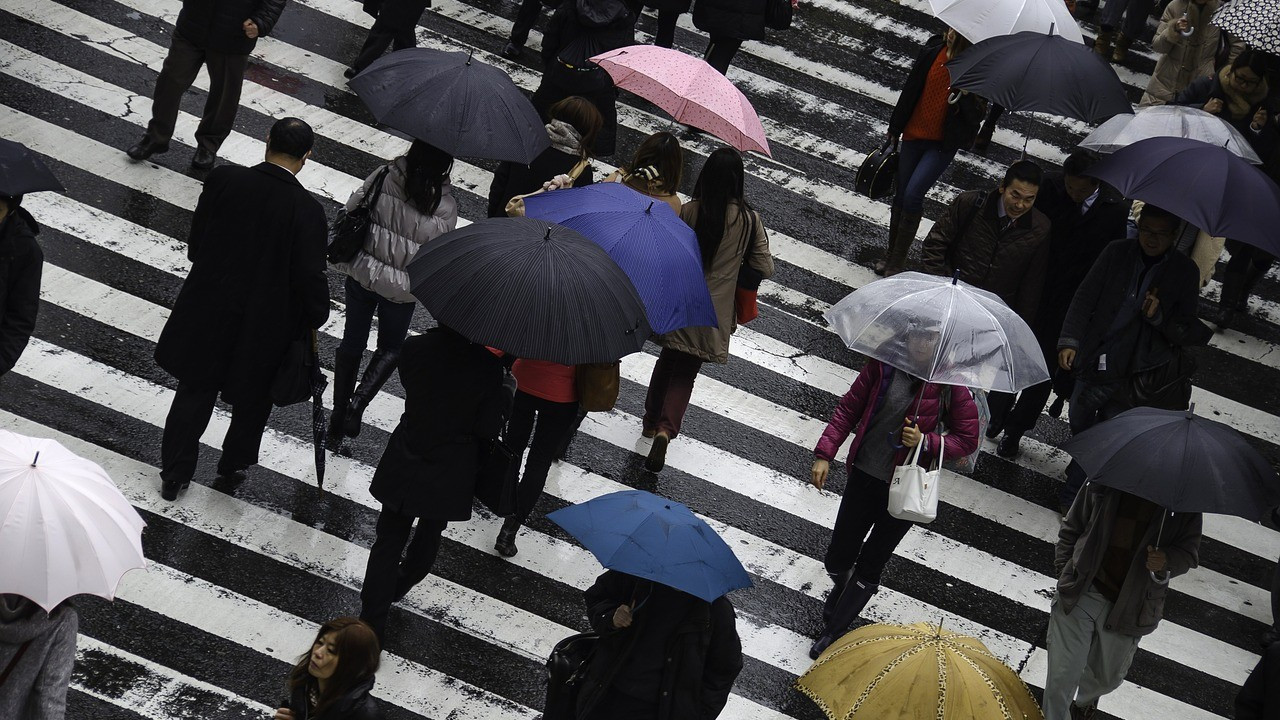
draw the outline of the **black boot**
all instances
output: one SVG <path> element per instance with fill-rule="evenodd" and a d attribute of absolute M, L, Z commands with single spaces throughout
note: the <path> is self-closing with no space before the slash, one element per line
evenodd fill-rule
<path fill-rule="evenodd" d="M 896 206 L 891 206 L 891 212 L 888 230 L 888 238 L 886 248 L 886 258 L 875 263 L 872 270 L 878 275 L 883 276 L 888 263 L 889 256 L 892 255 L 894 245 L 897 240 L 901 216 L 901 210 Z"/>
<path fill-rule="evenodd" d="M 841 573 L 828 573 L 833 583 L 833 587 L 829 593 L 825 603 L 824 602 L 823 617 L 824 627 L 830 625 L 832 617 L 839 600 L 840 596 L 853 574 L 853 570 L 851 569 Z"/>
<path fill-rule="evenodd" d="M 856 578 L 843 590 L 832 614 L 832 621 L 828 623 L 823 633 L 815 642 L 810 650 L 810 657 L 815 660 L 837 639 L 844 634 L 872 597 L 878 590 L 878 586 Z"/>
<path fill-rule="evenodd" d="M 922 215 L 918 213 L 902 213 L 894 240 L 889 250 L 884 275 L 888 277 L 903 271 L 906 265 L 906 261 L 915 238 L 916 233 L 922 220 Z"/>
<path fill-rule="evenodd" d="M 345 352 L 340 349 L 335 353 L 333 408 L 329 418 L 329 423 L 326 434 L 325 446 L 329 451 L 340 452 L 344 437 L 345 421 L 347 410 L 357 380 L 362 354 Z"/>
<path fill-rule="evenodd" d="M 1220 317 L 1218 324 L 1220 329 L 1228 329 L 1234 324 L 1235 318 L 1242 306 L 1247 307 L 1247 294 L 1246 290 L 1247 278 L 1247 271 L 1229 269 L 1224 275 L 1219 301 Z"/>
<path fill-rule="evenodd" d="M 399 351 L 379 351 L 374 353 L 362 377 L 349 402 L 344 423 L 345 434 L 349 437 L 357 437 L 361 431 L 363 413 L 369 403 L 386 382 L 397 367 Z"/>
<path fill-rule="evenodd" d="M 500 555 L 504 557 L 512 557 L 516 555 L 518 551 L 515 540 L 522 523 L 521 519 L 517 517 L 512 517 L 505 520 L 499 533 L 495 544 L 495 548 Z"/>

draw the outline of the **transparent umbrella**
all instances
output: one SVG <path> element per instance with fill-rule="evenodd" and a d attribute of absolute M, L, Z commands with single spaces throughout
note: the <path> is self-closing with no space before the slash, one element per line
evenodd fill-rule
<path fill-rule="evenodd" d="M 869 283 L 838 302 L 823 316 L 851 349 L 931 382 L 1010 392 L 1014 392 L 1050 379 L 1040 346 L 1028 325 L 996 295 L 956 280 L 909 271 Z"/>
<path fill-rule="evenodd" d="M 1080 143 L 1080 147 L 1091 149 L 1103 154 L 1112 153 L 1141 140 L 1157 137 L 1178 137 L 1197 140 L 1226 149 L 1250 163 L 1257 165 L 1263 163 L 1243 134 L 1217 116 L 1197 108 L 1182 106 L 1160 105 L 1140 109 L 1133 115 L 1123 114 L 1112 117 L 1093 131 Z"/>

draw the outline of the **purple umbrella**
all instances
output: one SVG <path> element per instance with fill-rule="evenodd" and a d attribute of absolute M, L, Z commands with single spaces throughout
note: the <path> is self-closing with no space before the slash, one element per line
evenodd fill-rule
<path fill-rule="evenodd" d="M 1087 173 L 1110 184 L 1127 197 L 1161 207 L 1214 236 L 1231 238 L 1260 248 L 1272 254 L 1280 254 L 1280 236 L 1275 232 L 1280 225 L 1280 187 L 1260 170 L 1226 149 L 1196 140 L 1174 137 L 1157 137 L 1139 141 L 1105 157 Z"/>

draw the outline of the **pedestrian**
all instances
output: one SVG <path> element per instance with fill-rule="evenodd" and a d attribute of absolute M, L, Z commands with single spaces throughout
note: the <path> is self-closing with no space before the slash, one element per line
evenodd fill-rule
<path fill-rule="evenodd" d="M 1217 325 L 1221 329 L 1228 329 L 1236 324 L 1240 315 L 1248 314 L 1248 300 L 1253 290 L 1275 261 L 1275 256 L 1261 249 L 1230 238 L 1224 245 L 1231 256 L 1225 266 L 1219 301 L 1220 314 Z"/>
<path fill-rule="evenodd" d="M 170 47 L 157 78 L 152 105 L 152 115 L 142 139 L 127 150 L 128 156 L 137 162 L 168 150 L 183 95 L 192 85 L 202 66 L 206 68 L 209 79 L 207 96 L 201 120 L 195 132 L 196 150 L 190 165 L 200 171 L 213 168 L 219 148 L 232 131 L 248 61 L 258 38 L 270 35 L 284 7 L 286 0 L 183 0 L 171 37 Z"/>
<path fill-rule="evenodd" d="M 321 625 L 310 650 L 301 656 L 289 674 L 286 683 L 287 696 L 273 716 L 273 720 L 383 720 L 385 714 L 371 695 L 380 661 L 380 642 L 370 626 L 354 617 L 339 617 Z"/>
<path fill-rule="evenodd" d="M 352 63 L 344 72 L 344 77 L 350 79 L 361 72 L 384 54 L 389 46 L 395 51 L 416 47 L 416 29 L 426 8 L 431 6 L 431 0 L 379 0 L 372 6 L 366 4 L 366 11 L 373 10 L 375 21 L 369 30 L 361 49 Z"/>
<path fill-rule="evenodd" d="M 1045 215 L 1051 223 L 1048 266 L 1054 270 L 1046 274 L 1041 297 L 1031 328 L 1039 342 L 1052 378 L 1022 391 L 1018 396 L 1002 392 L 989 396 L 991 418 L 985 435 L 992 440 L 1005 432 L 996 449 L 998 455 L 1011 459 L 1018 454 L 1022 436 L 1034 427 L 1053 389 L 1063 399 L 1070 397 L 1073 378 L 1067 371 L 1052 372 L 1057 366 L 1057 343 L 1065 316 L 1077 289 L 1107 244 L 1125 237 L 1130 204 L 1113 188 L 1087 174 L 1099 158 L 1092 151 L 1077 149 L 1065 159 L 1060 172 L 1046 175 L 1037 193 L 1034 207 Z"/>
<path fill-rule="evenodd" d="M 1259 661 L 1242 686 L 1235 700 L 1235 720 L 1280 720 L 1280 643 L 1273 643 L 1264 650 Z"/>
<path fill-rule="evenodd" d="M 638 147 L 631 162 L 619 166 L 618 170 L 606 177 L 604 182 L 621 182 L 636 191 L 666 203 L 679 215 L 682 210 L 682 202 L 677 193 L 683 177 L 684 155 L 678 139 L 669 132 L 659 131 L 645 138 Z"/>
<path fill-rule="evenodd" d="M 405 341 L 399 357 L 400 379 L 405 391 L 404 411 L 375 470 L 369 491 L 382 504 L 361 592 L 361 616 L 383 642 L 389 609 L 430 573 L 448 523 L 470 519 L 479 464 L 479 443 L 498 437 L 505 411 L 503 395 L 503 361 L 481 345 L 473 343 L 450 327 L 438 326 Z"/>
<path fill-rule="evenodd" d="M 579 96 L 571 96 L 554 104 L 548 111 L 549 119 L 545 126 L 551 145 L 527 165 L 509 161 L 502 161 L 494 172 L 488 196 L 488 217 L 506 217 L 506 204 L 515 196 L 529 194 L 541 189 L 543 183 L 559 175 L 568 175 L 582 163 L 582 169 L 573 182 L 573 187 L 580 187 L 594 183 L 593 173 L 590 162 L 593 157 L 596 138 L 604 122 L 599 112 L 591 102 Z"/>
<path fill-rule="evenodd" d="M 515 514 L 505 519 L 494 547 L 503 557 L 513 557 L 518 551 L 515 541 L 519 528 L 525 524 L 544 488 L 551 464 L 560 457 L 561 449 L 580 421 L 575 367 L 546 361 L 521 358 L 515 361 L 512 367 L 517 387 L 511 415 L 503 438 L 517 459 L 511 463 L 510 472 L 519 477 Z M 529 452 L 521 477 L 519 460 L 527 447 Z"/>
<path fill-rule="evenodd" d="M 0 292 L 0 377 L 12 370 L 20 358 L 35 328 L 39 307 L 43 260 L 43 252 L 35 237 L 41 228 L 26 209 L 21 207 L 22 195 L 14 196 L 0 196 L 0 264 L 4 265 L 0 278 L 4 288 Z"/>
<path fill-rule="evenodd" d="M 1179 329 L 1196 316 L 1199 271 L 1193 261 L 1172 249 L 1179 220 L 1166 210 L 1147 203 L 1139 219 L 1137 239 L 1116 240 L 1105 247 L 1078 288 L 1065 315 L 1058 343 L 1058 368 L 1075 374 L 1075 385 L 1070 401 L 1069 422 L 1073 435 L 1132 407 L 1129 387 L 1134 374 L 1170 363 L 1180 342 Z M 1066 481 L 1060 490 L 1059 504 L 1064 513 L 1075 499 L 1085 479 L 1085 472 L 1074 462 L 1067 468 Z"/>
<path fill-rule="evenodd" d="M 878 590 L 884 566 L 914 523 L 891 516 L 887 509 L 889 486 L 896 466 L 903 464 L 916 446 L 922 444 L 920 462 L 927 467 L 937 456 L 943 441 L 941 429 L 946 426 L 945 453 L 958 458 L 975 452 L 979 446 L 977 406 L 969 389 L 925 382 L 887 364 L 871 358 L 838 403 L 814 451 L 815 457 L 809 482 L 821 490 L 829 476 L 830 463 L 851 433 L 854 437 L 845 464 L 848 479 L 823 563 L 833 585 L 822 610 L 824 629 L 809 650 L 813 660 L 846 631 Z M 907 328 L 906 348 L 914 356 L 925 357 L 935 351 L 938 335 Z"/>
<path fill-rule="evenodd" d="M 615 153 L 617 128 L 616 89 L 609 73 L 589 59 L 596 55 L 634 44 L 634 15 L 623 0 L 565 0 L 554 13 L 543 36 L 542 49 L 544 68 L 541 81 L 531 100 L 545 121 L 550 119 L 550 107 L 563 99 L 574 95 L 584 97 L 595 105 L 603 121 L 595 142 L 597 154 L 605 158 Z"/>
<path fill-rule="evenodd" d="M 972 145 L 986 106 L 986 101 L 966 91 L 952 91 L 949 71 L 945 64 L 968 48 L 970 43 L 954 29 L 948 28 L 942 35 L 931 37 L 914 62 L 900 93 L 889 122 L 888 138 L 895 143 L 901 138 L 900 153 L 890 217 L 887 257 L 873 267 L 879 275 L 892 275 L 902 271 L 921 220 L 925 195 L 950 164 L 958 150 Z"/>
<path fill-rule="evenodd" d="M 577 720 L 713 720 L 720 715 L 744 663 L 733 604 L 724 595 L 711 602 L 661 584 L 609 569 L 584 593 L 589 623 L 601 635 L 580 684 L 576 716 Z"/>
<path fill-rule="evenodd" d="M 1246 48 L 1229 64 L 1216 73 L 1195 79 L 1177 94 L 1172 104 L 1195 107 L 1215 115 L 1232 125 L 1249 141 L 1251 146 L 1266 163 L 1271 160 L 1280 136 L 1275 123 L 1276 103 L 1266 79 L 1268 68 L 1266 54 Z"/>
<path fill-rule="evenodd" d="M 510 60 L 517 60 L 521 55 L 530 33 L 543 7 L 556 7 L 564 0 L 521 0 L 507 41 L 501 51 L 502 56 Z"/>
<path fill-rule="evenodd" d="M 326 437 L 326 448 L 339 451 L 344 437 L 358 437 L 365 408 L 395 370 L 400 349 L 409 330 L 416 303 L 405 266 L 425 243 L 456 228 L 458 213 L 449 178 L 453 156 L 422 140 L 414 140 L 406 154 L 376 169 L 348 199 L 345 210 L 352 211 L 382 178 L 377 203 L 370 210 L 370 224 L 363 246 L 350 261 L 336 265 L 335 269 L 346 276 L 344 283 L 346 314 L 343 335 L 335 354 L 333 404 Z M 357 387 L 356 380 L 375 314 L 378 319 L 377 346 Z"/>
<path fill-rule="evenodd" d="M 1107 0 L 1099 18 L 1099 30 L 1093 46 L 1095 52 L 1104 58 L 1116 63 L 1127 62 L 1129 49 L 1133 41 L 1140 38 L 1147 26 L 1147 18 L 1151 11 L 1155 0 Z"/>
<path fill-rule="evenodd" d="M 743 42 L 747 40 L 765 40 L 765 19 L 767 0 L 698 0 L 693 9 L 693 24 L 700 30 L 707 33 L 709 37 L 708 44 L 704 54 L 705 61 L 722 74 L 727 74 L 727 70 Z"/>
<path fill-rule="evenodd" d="M 66 716 L 66 696 L 75 660 L 78 625 L 78 614 L 70 602 L 64 601 L 48 613 L 27 598 L 13 594 L 0 594 L 0 717 L 25 720 L 63 720 Z"/>
<path fill-rule="evenodd" d="M 692 0 L 646 0 L 642 6 L 656 10 L 657 16 L 657 27 L 654 37 L 654 45 L 667 48 L 673 48 L 674 38 L 679 16 L 690 11 Z"/>
<path fill-rule="evenodd" d="M 329 299 L 325 268 L 326 221 L 324 210 L 295 177 L 311 154 L 314 136 L 308 124 L 294 117 L 276 121 L 269 131 L 264 162 L 250 168 L 226 166 L 209 173 L 193 215 L 187 253 L 192 265 L 158 341 L 154 356 L 159 366 L 179 380 L 164 428 L 161 450 L 162 498 L 173 501 L 194 476 L 201 440 L 219 394 L 232 408 L 230 426 L 224 438 L 217 472 L 224 485 L 242 482 L 245 470 L 258 462 L 259 445 L 272 407 L 270 386 L 291 342 L 307 330 L 321 327 L 329 314 Z"/>
<path fill-rule="evenodd" d="M 654 438 L 645 465 L 648 471 L 657 472 L 664 468 L 667 445 L 679 433 L 698 372 L 703 362 L 727 363 L 730 339 L 737 327 L 734 303 L 739 273 L 745 262 L 765 279 L 773 274 L 774 266 L 764 225 L 758 214 L 747 201 L 744 194 L 744 168 L 741 154 L 733 148 L 720 148 L 709 156 L 696 182 L 692 198 L 680 211 L 681 218 L 694 229 L 698 240 L 705 280 L 716 312 L 717 327 L 686 327 L 658 337 L 657 342 L 663 348 L 654 366 L 648 386 L 642 425 L 643 436 Z"/>
<path fill-rule="evenodd" d="M 1051 607 L 1046 646 L 1048 663 L 1043 705 L 1045 720 L 1073 720 L 1094 717 L 1099 698 L 1121 686 L 1142 637 L 1155 631 L 1162 617 L 1170 579 L 1197 566 L 1202 524 L 1201 513 L 1171 513 L 1149 501 L 1118 490 L 1091 483 L 1084 488 L 1064 519 L 1055 549 L 1056 591 Z"/>
<path fill-rule="evenodd" d="M 1194 80 L 1214 74 L 1215 59 L 1222 37 L 1220 29 L 1209 21 L 1221 6 L 1220 0 L 1173 0 L 1165 9 L 1151 46 L 1159 57 L 1140 104 L 1146 106 L 1169 103 Z"/>

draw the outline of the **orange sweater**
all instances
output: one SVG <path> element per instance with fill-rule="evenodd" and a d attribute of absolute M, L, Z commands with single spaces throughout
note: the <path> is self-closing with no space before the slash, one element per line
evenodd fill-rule
<path fill-rule="evenodd" d="M 923 91 L 903 132 L 902 140 L 926 140 L 941 141 L 948 108 L 948 96 L 950 89 L 950 76 L 945 64 L 948 60 L 945 46 L 939 52 L 930 68 Z"/>

